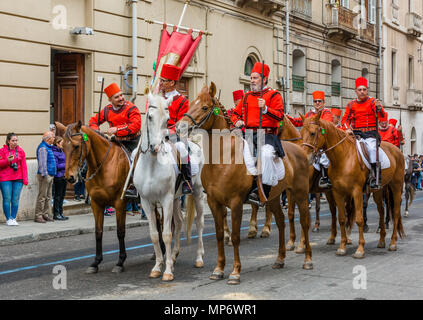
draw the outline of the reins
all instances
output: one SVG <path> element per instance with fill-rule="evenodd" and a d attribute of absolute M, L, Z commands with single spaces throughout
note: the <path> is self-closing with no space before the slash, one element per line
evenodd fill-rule
<path fill-rule="evenodd" d="M 333 149 L 339 145 L 347 139 L 347 135 L 339 141 L 334 145 L 330 147 L 325 150 L 322 150 L 318 151 L 317 145 L 318 137 L 319 139 L 319 134 L 322 128 L 321 127 L 319 123 L 310 123 L 319 126 L 319 130 L 316 132 L 318 132 L 315 137 L 313 144 L 303 143 L 301 144 L 303 145 L 312 149 L 313 149 L 313 154 L 316 155 L 325 153 Z"/>

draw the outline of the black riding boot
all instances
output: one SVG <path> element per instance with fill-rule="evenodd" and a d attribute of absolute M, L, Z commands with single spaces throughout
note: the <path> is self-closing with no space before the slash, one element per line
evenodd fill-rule
<path fill-rule="evenodd" d="M 186 163 L 188 164 L 181 164 L 181 173 L 183 178 L 182 191 L 183 194 L 190 194 L 193 192 L 192 187 L 191 167 L 190 162 Z"/>
<path fill-rule="evenodd" d="M 328 189 L 332 186 L 328 176 L 328 168 L 323 167 L 325 166 L 320 166 L 321 168 L 321 173 L 322 175 L 320 179 L 319 180 L 319 187 L 323 189 Z"/>
<path fill-rule="evenodd" d="M 369 178 L 369 184 L 371 189 L 379 189 L 378 181 L 376 179 L 377 173 L 376 175 L 377 166 L 376 168 L 376 163 L 371 163 L 372 170 L 371 168 L 368 180 Z"/>

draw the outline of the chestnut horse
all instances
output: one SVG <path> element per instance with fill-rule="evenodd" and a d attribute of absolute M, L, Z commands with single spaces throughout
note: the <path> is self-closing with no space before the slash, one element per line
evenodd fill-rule
<path fill-rule="evenodd" d="M 95 223 L 96 253 L 95 260 L 87 270 L 86 273 L 98 273 L 98 265 L 103 261 L 102 239 L 103 235 L 104 211 L 106 206 L 110 206 L 114 207 L 116 211 L 117 235 L 119 242 L 119 259 L 117 264 L 112 271 L 118 273 L 124 270 L 123 264 L 126 259 L 126 252 L 124 239 L 125 235 L 126 209 L 126 200 L 121 200 L 120 198 L 129 169 L 129 163 L 124 151 L 120 147 L 89 127 L 82 125 L 80 120 L 78 123 L 71 124 L 66 127 L 62 124 L 56 121 L 56 125 L 59 129 L 64 130 L 64 150 L 66 158 L 65 177 L 69 182 L 74 183 L 80 178 L 80 171 L 85 159 L 87 161 L 88 167 L 87 177 L 85 181 L 88 193 L 91 199 L 91 207 L 94 215 Z"/>
<path fill-rule="evenodd" d="M 362 212 L 363 206 L 363 190 L 369 173 L 358 153 L 355 139 L 343 131 L 336 128 L 333 124 L 321 119 L 321 111 L 317 116 L 305 119 L 302 115 L 304 125 L 301 131 L 304 148 L 310 156 L 322 149 L 326 152 L 331 164 L 328 172 L 332 185 L 332 190 L 339 213 L 339 222 L 341 230 L 341 242 L 336 255 L 346 255 L 347 236 L 345 226 L 345 203 L 349 203 L 351 198 L 353 207 L 352 212 L 359 229 L 359 244 L 353 258 L 363 258 L 365 242 L 363 232 L 364 221 Z M 387 155 L 390 161 L 390 167 L 382 171 L 382 185 L 389 188 L 391 197 L 390 201 L 393 211 L 394 226 L 389 250 L 394 252 L 397 248 L 397 232 L 402 239 L 404 235 L 400 211 L 402 191 L 404 180 L 404 158 L 399 149 L 390 143 L 382 142 L 381 147 Z M 382 228 L 378 245 L 379 249 L 385 247 L 385 232 L 383 202 L 383 189 L 378 190 L 371 190 L 378 208 Z"/>
<path fill-rule="evenodd" d="M 228 132 L 232 124 L 223 105 L 215 98 L 216 90 L 216 85 L 212 82 L 209 89 L 206 84 L 193 102 L 191 102 L 189 112 L 185 114 L 181 121 L 189 123 L 190 129 L 199 128 L 207 132 L 208 138 L 208 146 L 203 150 L 215 159 L 217 155 L 220 161 L 207 161 L 202 170 L 201 177 L 204 188 L 207 194 L 207 201 L 214 217 L 218 250 L 217 265 L 209 279 L 215 280 L 224 279 L 225 258 L 223 221 L 227 206 L 231 209 L 232 231 L 232 238 L 234 254 L 234 260 L 233 269 L 229 277 L 228 284 L 240 284 L 241 264 L 239 250 L 243 203 L 252 187 L 254 177 L 248 174 L 244 161 L 238 164 L 234 155 L 242 155 L 244 143 L 242 139 L 234 136 L 230 137 L 231 164 L 223 164 L 222 140 L 218 140 L 219 150 L 214 150 L 217 154 L 213 154 L 213 143 L 212 130 Z M 294 201 L 299 207 L 301 224 L 305 237 L 305 259 L 303 268 L 312 270 L 312 252 L 309 242 L 309 231 L 310 221 L 307 197 L 308 191 L 308 165 L 305 153 L 301 148 L 294 144 L 288 142 L 283 144 L 286 155 L 283 159 L 285 170 L 285 176 L 276 186 L 271 189 L 267 204 L 274 215 L 279 231 L 279 245 L 278 256 L 272 268 L 283 268 L 285 261 L 286 253 L 284 231 L 284 216 L 280 203 L 280 196 L 283 190 L 287 189 L 292 191 Z"/>

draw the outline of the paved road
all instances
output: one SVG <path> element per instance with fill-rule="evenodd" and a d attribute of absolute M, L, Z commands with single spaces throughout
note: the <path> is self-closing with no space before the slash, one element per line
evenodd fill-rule
<path fill-rule="evenodd" d="M 225 281 L 213 281 L 208 278 L 215 266 L 217 253 L 213 217 L 207 216 L 204 240 L 205 250 L 205 266 L 201 269 L 193 268 L 196 245 L 195 239 L 189 246 L 182 240 L 182 249 L 175 268 L 175 281 L 166 284 L 159 279 L 150 280 L 148 275 L 154 263 L 150 259 L 153 251 L 146 226 L 134 228 L 127 230 L 126 243 L 128 254 L 125 273 L 115 274 L 110 272 L 117 261 L 117 241 L 115 232 L 105 232 L 103 249 L 106 253 L 98 274 L 91 275 L 83 273 L 92 261 L 95 250 L 94 234 L 74 236 L 0 248 L 0 299 L 141 299 L 213 300 L 218 299 L 263 299 L 267 300 L 284 299 L 423 299 L 423 278 L 421 268 L 423 264 L 423 252 L 421 245 L 423 238 L 423 193 L 418 193 L 408 218 L 402 219 L 407 237 L 399 241 L 397 253 L 376 248 L 379 235 L 375 233 L 378 223 L 374 203 L 370 201 L 369 220 L 370 231 L 366 235 L 366 258 L 361 260 L 352 259 L 358 240 L 357 227 L 352 232 L 353 245 L 349 246 L 347 257 L 337 257 L 335 253 L 339 240 L 339 232 L 336 246 L 329 246 L 325 244 L 329 234 L 329 216 L 327 205 L 323 205 L 320 233 L 311 233 L 314 269 L 309 271 L 301 269 L 304 256 L 288 251 L 285 268 L 276 271 L 271 268 L 277 253 L 277 229 L 275 223 L 269 239 L 247 239 L 247 232 L 249 215 L 245 215 L 244 219 L 240 251 L 242 264 L 241 284 L 237 286 L 228 286 Z M 233 260 L 232 247 L 226 247 L 227 258 L 226 277 L 230 273 Z M 66 283 L 56 277 L 65 273 L 53 274 L 53 268 L 58 265 L 64 266 L 66 270 Z M 55 289 L 53 284 L 66 285 L 66 289 Z M 387 246 L 391 235 L 392 227 L 388 232 Z M 263 212 L 259 222 L 263 224 Z M 300 230 L 297 222 L 297 235 Z"/>

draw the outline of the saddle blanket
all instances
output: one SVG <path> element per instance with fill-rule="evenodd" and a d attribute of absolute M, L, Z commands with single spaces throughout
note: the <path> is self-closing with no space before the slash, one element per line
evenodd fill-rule
<path fill-rule="evenodd" d="M 379 147 L 379 160 L 381 163 L 381 169 L 386 169 L 390 167 L 390 161 L 388 157 L 381 147 Z M 370 139 L 372 138 L 368 139 L 364 139 L 360 140 L 361 141 L 362 141 L 366 144 L 369 154 L 375 154 L 376 152 L 376 139 Z M 371 169 L 371 166 L 367 160 L 364 155 L 360 144 L 358 139 L 357 141 L 356 139 L 356 145 L 359 151 L 361 157 L 364 163 L 368 169 Z M 372 159 L 372 156 L 370 156 L 370 159 Z"/>
<path fill-rule="evenodd" d="M 268 185 L 272 186 L 276 186 L 279 181 L 283 179 L 285 175 L 285 171 L 284 164 L 281 158 L 276 156 L 273 146 L 269 145 L 263 145 L 261 152 L 262 174 L 262 183 Z M 246 165 L 248 174 L 256 176 L 258 175 L 258 170 L 248 144 L 246 140 L 244 140 L 244 146 L 243 153 L 245 165 Z"/>

